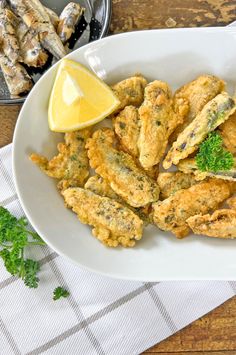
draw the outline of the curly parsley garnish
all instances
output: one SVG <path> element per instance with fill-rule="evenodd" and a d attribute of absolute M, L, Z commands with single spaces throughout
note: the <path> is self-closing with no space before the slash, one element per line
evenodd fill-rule
<path fill-rule="evenodd" d="M 45 245 L 45 242 L 40 238 L 38 234 L 27 229 L 28 224 L 27 219 L 23 217 L 19 219 L 12 215 L 8 210 L 1 206 L 0 207 L 0 256 L 3 260 L 6 268 L 8 272 L 15 276 L 20 277 L 29 288 L 37 288 L 39 280 L 37 274 L 40 268 L 39 262 L 31 259 L 24 259 L 24 252 L 26 247 L 36 245 Z"/>
<path fill-rule="evenodd" d="M 60 299 L 62 297 L 66 298 L 67 297 L 71 294 L 68 291 L 62 287 L 58 286 L 60 287 L 55 288 L 54 292 L 53 293 L 53 299 L 54 301 Z"/>
<path fill-rule="evenodd" d="M 223 141 L 220 135 L 215 132 L 213 132 L 208 135 L 208 137 L 205 141 L 201 143 L 198 154 L 196 156 L 196 162 L 197 166 L 200 171 L 211 171 L 213 172 L 229 170 L 233 167 L 234 163 L 233 155 L 223 147 Z"/>

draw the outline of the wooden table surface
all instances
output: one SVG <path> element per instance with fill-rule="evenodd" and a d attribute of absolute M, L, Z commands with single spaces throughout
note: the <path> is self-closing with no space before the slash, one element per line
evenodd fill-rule
<path fill-rule="evenodd" d="M 236 19 L 236 0 L 113 0 L 113 13 L 110 33 L 116 33 L 134 30 L 143 29 L 175 27 L 217 26 L 226 25 Z M 233 298 L 204 317 L 198 320 L 173 336 L 162 342 L 146 352 L 148 354 L 162 353 L 163 354 L 182 354 L 189 353 L 192 355 L 198 355 L 202 354 L 211 355 L 236 355 L 236 298 Z M 5 145 L 11 142 L 15 124 L 21 106 L 10 106 L 6 107 L 2 106 L 0 109 L 0 147 Z"/>

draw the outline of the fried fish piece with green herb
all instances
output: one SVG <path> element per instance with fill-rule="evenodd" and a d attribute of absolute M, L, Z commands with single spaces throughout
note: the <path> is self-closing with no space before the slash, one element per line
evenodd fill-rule
<path fill-rule="evenodd" d="M 187 224 L 195 234 L 208 236 L 209 237 L 227 239 L 232 239 L 236 238 L 236 210 L 224 209 L 216 210 L 212 215 L 208 214 L 204 215 L 196 215 L 191 217 L 187 219 Z"/>
<path fill-rule="evenodd" d="M 225 84 L 222 80 L 215 76 L 211 75 L 201 75 L 194 80 L 186 84 L 177 90 L 174 95 L 174 102 L 177 107 L 179 106 L 180 99 L 187 101 L 189 108 L 186 112 L 185 117 L 183 123 L 178 126 L 170 138 L 171 142 L 175 141 L 180 133 L 189 125 L 206 104 L 225 89 Z"/>
<path fill-rule="evenodd" d="M 138 157 L 139 153 L 137 144 L 140 131 L 139 122 L 140 122 L 139 118 L 138 109 L 131 105 L 125 107 L 113 120 L 113 124 L 115 132 L 119 139 L 120 144 L 123 150 L 130 154 L 134 157 Z"/>
<path fill-rule="evenodd" d="M 119 140 L 120 148 L 134 157 L 138 165 L 140 165 L 139 158 L 138 140 L 140 133 L 140 119 L 137 108 L 131 105 L 125 107 L 118 115 L 113 118 L 113 124 L 115 132 Z M 155 180 L 159 172 L 159 168 L 157 164 L 145 170 L 146 174 Z"/>
<path fill-rule="evenodd" d="M 196 184 L 198 182 L 197 181 L 193 174 L 187 174 L 177 171 L 179 172 L 161 172 L 158 177 L 157 182 L 160 188 L 160 195 L 162 200 L 163 200 L 167 198 L 176 192 L 182 189 L 186 189 Z"/>
<path fill-rule="evenodd" d="M 154 212 L 153 217 L 154 223 L 162 230 L 172 232 L 178 238 L 182 238 L 188 235 L 190 229 L 186 221 L 190 217 L 199 214 L 205 214 L 217 208 L 219 204 L 229 197 L 231 194 L 231 188 L 230 184 L 222 180 L 214 179 L 210 179 L 210 180 L 199 183 L 187 189 L 183 189 L 178 191 L 163 201 L 155 203 L 153 205 Z"/>
<path fill-rule="evenodd" d="M 79 188 L 70 188 L 62 192 L 66 205 L 75 212 L 82 223 L 91 225 L 93 228 L 92 232 L 95 237 L 105 245 L 111 247 L 116 247 L 120 245 L 124 247 L 134 247 L 136 240 L 142 239 L 143 225 L 143 221 L 132 211 L 114 200 L 106 197 L 102 197 L 93 193 L 91 191 Z"/>
<path fill-rule="evenodd" d="M 217 96 L 205 105 L 203 109 L 196 117 L 184 130 L 173 144 L 166 157 L 163 163 L 163 168 L 168 169 L 172 164 L 177 165 L 179 161 L 189 156 L 189 155 L 197 150 L 200 144 L 207 136 L 211 132 L 215 130 L 218 126 L 224 122 L 234 113 L 236 109 L 236 105 L 234 101 L 225 91 Z"/>
<path fill-rule="evenodd" d="M 130 205 L 134 207 L 141 207 L 158 200 L 159 196 L 159 188 L 156 182 L 148 176 L 145 173 L 142 169 L 137 166 L 134 159 L 128 154 L 122 151 L 119 151 L 113 147 L 115 137 L 114 133 L 111 129 L 105 128 L 96 131 L 88 141 L 86 146 L 88 150 L 88 155 L 91 167 L 95 169 L 96 173 L 103 177 L 108 182 L 112 189 Z"/>
<path fill-rule="evenodd" d="M 215 171 L 200 171 L 198 167 L 195 158 L 188 158 L 190 159 L 185 159 L 181 161 L 178 165 L 178 169 L 182 172 L 186 174 L 194 174 L 195 177 L 198 181 L 206 179 L 208 177 L 232 181 L 236 181 L 236 160 L 234 157 L 234 163 L 233 167 L 229 170 Z"/>
<path fill-rule="evenodd" d="M 144 101 L 138 110 L 140 118 L 140 133 L 138 141 L 139 154 L 139 160 L 144 169 L 150 168 L 159 163 L 165 152 L 168 142 L 169 136 L 178 125 L 183 122 L 183 116 L 179 114 L 177 115 L 174 110 L 171 90 L 167 83 L 156 80 L 147 85 L 144 92 Z"/>
<path fill-rule="evenodd" d="M 118 98 L 120 102 L 120 104 L 117 110 L 117 111 L 121 110 L 127 106 L 132 105 L 138 107 L 140 106 L 143 101 L 144 97 L 144 88 L 145 88 L 147 84 L 147 80 L 141 75 L 136 75 L 134 76 L 126 79 L 112 86 L 112 89 Z"/>
<path fill-rule="evenodd" d="M 89 178 L 86 183 L 84 187 L 84 188 L 89 190 L 96 194 L 101 196 L 110 198 L 127 207 L 130 209 L 142 219 L 145 225 L 147 225 L 151 222 L 150 215 L 150 205 L 143 207 L 136 208 L 132 207 L 125 202 L 122 198 L 113 191 L 108 182 L 104 180 L 101 176 L 97 175 L 94 175 Z"/>
<path fill-rule="evenodd" d="M 80 131 L 70 132 L 65 134 L 65 143 L 59 143 L 57 147 L 59 152 L 59 154 L 50 160 L 44 157 L 37 154 L 32 154 L 30 157 L 31 161 L 38 165 L 42 171 L 43 171 L 49 176 L 56 179 L 60 180 L 58 184 L 58 189 L 63 190 L 69 187 L 79 186 L 82 187 L 87 179 L 89 175 L 89 163 L 86 148 L 85 150 L 86 141 L 90 136 L 90 129 L 85 129 Z"/>

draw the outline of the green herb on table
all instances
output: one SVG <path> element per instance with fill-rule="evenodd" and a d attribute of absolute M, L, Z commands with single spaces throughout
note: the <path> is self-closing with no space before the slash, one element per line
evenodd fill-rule
<path fill-rule="evenodd" d="M 233 155 L 223 147 L 223 141 L 220 135 L 215 132 L 213 132 L 208 135 L 208 137 L 200 146 L 198 154 L 196 156 L 196 162 L 197 166 L 200 171 L 210 171 L 215 172 L 229 170 L 233 167 L 234 163 Z"/>
<path fill-rule="evenodd" d="M 66 298 L 67 297 L 71 294 L 68 291 L 62 287 L 58 286 L 60 287 L 55 288 L 54 292 L 53 293 L 53 299 L 54 301 L 60 299 L 62 297 Z"/>
<path fill-rule="evenodd" d="M 45 245 L 45 243 L 39 236 L 36 232 L 33 232 L 28 229 L 28 224 L 27 219 L 23 217 L 18 219 L 14 216 L 6 209 L 0 205 L 0 256 L 3 260 L 6 268 L 8 272 L 15 276 L 20 277 L 29 288 L 37 288 L 38 286 L 39 279 L 37 275 L 40 268 L 39 262 L 31 259 L 25 259 L 24 255 L 26 247 L 38 245 Z"/>

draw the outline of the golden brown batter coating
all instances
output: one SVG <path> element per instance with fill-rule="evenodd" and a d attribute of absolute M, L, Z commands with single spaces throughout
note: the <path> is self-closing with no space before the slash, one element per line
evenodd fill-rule
<path fill-rule="evenodd" d="M 161 172 L 158 177 L 157 182 L 160 188 L 160 193 L 161 199 L 165 199 L 172 195 L 176 192 L 182 189 L 186 189 L 196 184 L 197 182 L 193 174 L 185 174 L 181 172 Z"/>
<path fill-rule="evenodd" d="M 189 188 L 180 190 L 162 202 L 153 203 L 154 213 L 154 217 L 153 215 L 154 222 L 160 229 L 171 232 L 176 235 L 177 238 L 182 238 L 188 235 L 190 229 L 186 222 L 189 217 L 199 214 L 204 214 L 217 208 L 219 204 L 230 196 L 231 192 L 229 184 L 223 180 L 211 179 L 208 181 L 204 181 Z"/>
<path fill-rule="evenodd" d="M 114 130 L 119 139 L 120 144 L 122 149 L 133 156 L 137 158 L 139 154 L 137 143 L 138 141 L 140 131 L 139 122 L 139 118 L 138 109 L 133 106 L 126 106 L 113 120 Z"/>
<path fill-rule="evenodd" d="M 203 109 L 196 117 L 184 130 L 173 144 L 166 157 L 163 163 L 163 168 L 168 169 L 172 164 L 177 165 L 179 161 L 185 158 L 195 151 L 196 151 L 200 144 L 207 136 L 211 132 L 215 130 L 218 126 L 224 122 L 234 113 L 236 109 L 236 105 L 233 99 L 225 92 L 218 95 L 205 105 Z"/>
<path fill-rule="evenodd" d="M 208 214 L 204 215 L 198 215 L 188 218 L 187 222 L 189 226 L 195 234 L 203 235 L 215 238 L 232 239 L 236 238 L 236 210 L 223 209 L 221 210 L 217 210 L 211 215 Z"/>
<path fill-rule="evenodd" d="M 144 88 L 146 87 L 147 83 L 146 79 L 141 75 L 136 75 L 134 76 L 126 79 L 112 86 L 112 88 L 114 92 L 118 98 L 120 102 L 120 105 L 117 110 L 121 110 L 126 106 L 132 105 L 138 107 L 140 106 L 143 101 L 144 97 Z"/>
<path fill-rule="evenodd" d="M 159 188 L 155 181 L 145 174 L 144 171 L 137 166 L 134 159 L 128 154 L 122 151 L 119 151 L 113 147 L 114 133 L 111 129 L 106 128 L 95 131 L 91 139 L 89 139 L 86 146 L 88 149 L 88 154 L 91 167 L 95 169 L 96 173 L 103 177 L 110 185 L 112 189 L 130 205 L 134 207 L 141 207 L 158 200 L 159 196 Z"/>
<path fill-rule="evenodd" d="M 233 154 L 235 155 L 236 153 L 236 113 L 235 113 L 231 116 L 230 116 L 228 120 L 221 125 L 219 126 L 219 130 L 220 134 L 223 139 L 223 141 L 225 148 Z"/>
<path fill-rule="evenodd" d="M 66 204 L 69 207 L 76 213 L 80 221 L 85 224 L 88 224 L 94 227 L 92 231 L 93 235 L 105 245 L 111 247 L 116 247 L 120 245 L 124 247 L 133 247 L 136 240 L 140 240 L 142 238 L 143 224 L 142 220 L 129 209 L 123 206 L 110 198 L 102 197 L 91 192 L 91 191 L 79 188 L 69 188 L 63 192 Z"/>
<path fill-rule="evenodd" d="M 83 186 L 86 180 L 89 175 L 89 163 L 85 147 L 86 141 L 90 135 L 90 129 L 79 130 L 81 131 L 70 132 L 65 134 L 65 143 L 59 143 L 57 148 L 60 153 L 49 161 L 44 157 L 33 153 L 30 157 L 31 161 L 38 165 L 42 171 L 43 171 L 49 176 L 60 180 L 58 187 L 61 190 L 71 187 Z"/>
<path fill-rule="evenodd" d="M 183 99 L 188 102 L 189 110 L 186 114 L 183 124 L 177 127 L 177 128 L 171 137 L 172 142 L 176 140 L 178 135 L 188 126 L 208 102 L 225 89 L 225 82 L 215 76 L 211 75 L 201 75 L 194 80 L 186 84 L 176 91 L 174 97 L 174 101 L 177 107 L 180 105 L 178 103 L 179 99 Z"/>
<path fill-rule="evenodd" d="M 142 166 L 147 169 L 159 163 L 165 152 L 168 142 L 169 136 L 178 125 L 183 122 L 183 115 L 177 114 L 174 111 L 171 91 L 168 85 L 164 82 L 156 80 L 148 84 L 145 89 L 144 96 L 145 98 L 143 103 L 139 109 L 140 123 L 140 133 L 138 141 L 138 146 L 140 154 L 139 159 Z"/>

